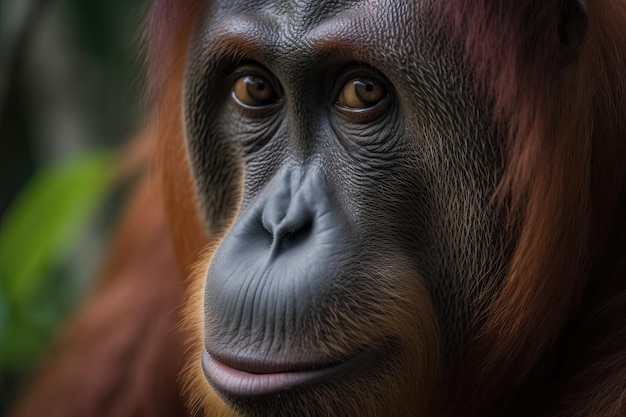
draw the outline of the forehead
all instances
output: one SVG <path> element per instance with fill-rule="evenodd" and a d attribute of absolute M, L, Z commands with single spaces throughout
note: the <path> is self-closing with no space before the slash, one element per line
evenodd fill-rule
<path fill-rule="evenodd" d="M 235 41 L 234 44 L 266 52 L 269 59 L 278 58 L 284 59 L 296 54 L 313 56 L 344 50 L 352 54 L 362 54 L 364 60 L 374 64 L 377 56 L 383 61 L 388 60 L 390 51 L 410 54 L 416 50 L 420 31 L 424 29 L 420 21 L 419 2 L 400 0 L 264 0 L 217 0 L 208 7 L 203 28 L 204 46 L 219 52 L 221 42 Z"/>
<path fill-rule="evenodd" d="M 307 29 L 337 17 L 362 16 L 368 15 L 373 18 L 381 18 L 387 15 L 406 16 L 410 9 L 415 10 L 419 3 L 418 1 L 398 0 L 238 0 L 218 0 L 213 2 L 215 13 L 222 17 L 251 14 L 268 18 L 273 18 L 277 21 L 281 21 L 286 25 L 297 27 L 301 29 Z"/>

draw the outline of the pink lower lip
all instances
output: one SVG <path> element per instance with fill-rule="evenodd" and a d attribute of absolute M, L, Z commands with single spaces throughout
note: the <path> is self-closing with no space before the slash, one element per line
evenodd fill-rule
<path fill-rule="evenodd" d="M 221 363 L 204 350 L 202 354 L 202 365 L 206 378 L 214 388 L 227 394 L 242 397 L 249 397 L 271 395 L 314 383 L 324 379 L 330 375 L 335 375 L 343 371 L 347 368 L 352 368 L 354 360 L 321 369 L 306 371 L 296 371 L 269 373 L 252 373 L 236 369 Z"/>

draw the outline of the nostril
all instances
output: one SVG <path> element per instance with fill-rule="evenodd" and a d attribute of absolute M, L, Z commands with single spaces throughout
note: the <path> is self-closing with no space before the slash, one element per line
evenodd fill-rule
<path fill-rule="evenodd" d="M 282 238 L 286 240 L 290 240 L 295 242 L 297 240 L 308 237 L 313 227 L 313 223 L 312 219 L 310 219 L 300 226 L 296 226 L 286 227 L 286 229 L 283 233 Z"/>
<path fill-rule="evenodd" d="M 275 232 L 273 239 L 273 248 L 276 254 L 286 251 L 304 244 L 309 238 L 313 229 L 313 220 L 310 218 L 300 224 L 293 222 L 283 222 Z"/>
<path fill-rule="evenodd" d="M 287 193 L 280 193 L 277 195 L 272 195 L 266 200 L 266 204 L 261 208 L 260 225 L 265 236 L 271 239 L 271 252 L 275 257 L 285 251 L 300 245 L 305 245 L 307 240 L 315 233 L 314 225 L 318 212 L 318 203 L 312 204 L 309 193 L 299 190 L 292 195 Z"/>

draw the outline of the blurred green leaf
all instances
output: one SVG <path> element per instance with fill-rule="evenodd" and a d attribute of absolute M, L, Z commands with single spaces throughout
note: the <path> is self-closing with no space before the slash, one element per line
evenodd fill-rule
<path fill-rule="evenodd" d="M 33 350 L 40 349 L 46 334 L 60 318 L 60 313 L 67 302 L 59 292 L 63 286 L 51 279 L 51 272 L 78 237 L 81 230 L 107 193 L 111 184 L 114 162 L 112 152 L 96 152 L 83 155 L 37 172 L 25 186 L 6 213 L 0 224 L 0 304 L 0 331 L 0 363 L 32 354 Z"/>

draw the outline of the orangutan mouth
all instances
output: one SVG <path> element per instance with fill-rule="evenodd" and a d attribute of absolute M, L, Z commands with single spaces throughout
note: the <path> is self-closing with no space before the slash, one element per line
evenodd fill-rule
<path fill-rule="evenodd" d="M 315 365 L 304 361 L 299 364 L 277 364 L 268 362 L 218 358 L 203 350 L 202 355 L 202 368 L 206 378 L 210 384 L 218 393 L 237 398 L 246 398 L 270 396 L 296 389 L 324 382 L 330 379 L 335 380 L 341 376 L 367 367 L 379 353 L 379 349 L 362 352 L 345 361 L 339 363 Z"/>

